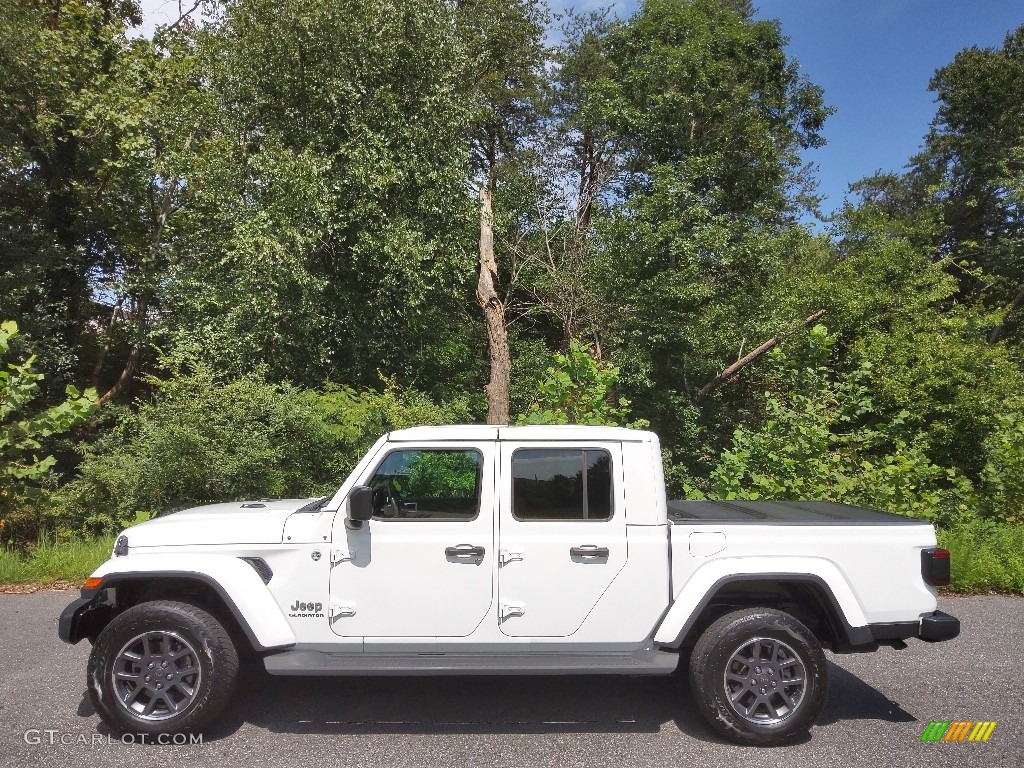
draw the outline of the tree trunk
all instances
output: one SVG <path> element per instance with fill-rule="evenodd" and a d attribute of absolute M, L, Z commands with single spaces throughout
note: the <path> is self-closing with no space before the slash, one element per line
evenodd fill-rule
<path fill-rule="evenodd" d="M 480 230 L 479 251 L 480 262 L 476 297 L 482 309 L 488 335 L 490 378 L 485 388 L 488 402 L 487 424 L 509 424 L 509 397 L 511 364 L 505 315 L 505 306 L 497 292 L 497 265 L 494 252 L 492 194 L 490 183 L 487 179 L 481 186 Z"/>
<path fill-rule="evenodd" d="M 98 399 L 97 406 L 102 408 L 110 401 L 123 395 L 127 390 L 139 368 L 141 349 L 141 343 L 136 343 L 132 347 L 125 365 L 118 379 L 113 386 Z M 144 314 L 147 310 L 145 305 L 141 305 L 141 310 Z M 144 330 L 140 328 L 140 335 L 144 334 Z"/>

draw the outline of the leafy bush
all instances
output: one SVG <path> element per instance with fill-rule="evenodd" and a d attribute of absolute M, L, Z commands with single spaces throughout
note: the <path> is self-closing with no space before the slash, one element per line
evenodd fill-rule
<path fill-rule="evenodd" d="M 55 461 L 53 456 L 38 456 L 43 447 L 40 441 L 53 435 L 64 432 L 88 418 L 96 406 L 96 393 L 91 389 L 82 394 L 70 384 L 66 390 L 68 399 L 64 402 L 31 415 L 25 415 L 27 407 L 38 394 L 43 375 L 33 372 L 34 355 L 21 364 L 12 363 L 2 366 L 2 360 L 9 350 L 9 342 L 18 332 L 17 324 L 9 321 L 0 324 L 0 533 L 8 540 L 36 536 L 38 520 L 37 505 L 45 497 L 41 486 L 48 478 Z"/>
<path fill-rule="evenodd" d="M 952 469 L 938 466 L 928 458 L 922 445 L 904 429 L 902 412 L 887 419 L 880 413 L 863 381 L 870 375 L 868 364 L 839 382 L 829 379 L 827 361 L 834 341 L 820 324 L 811 331 L 807 365 L 799 365 L 779 352 L 771 357 L 784 392 L 765 394 L 765 420 L 756 428 L 742 425 L 735 430 L 731 447 L 721 455 L 705 488 L 709 496 L 728 499 L 823 499 L 856 504 L 949 524 L 970 513 L 974 493 L 970 482 Z M 703 490 L 691 487 L 686 490 L 698 494 Z"/>
<path fill-rule="evenodd" d="M 388 431 L 416 426 L 467 423 L 474 421 L 471 397 L 457 399 L 445 404 L 437 404 L 426 395 L 417 391 L 400 389 L 393 380 L 386 380 L 384 390 L 355 390 L 349 387 L 329 387 L 323 392 L 308 392 L 307 397 L 314 402 L 326 429 L 335 442 L 336 460 L 340 480 L 351 470 L 375 440 Z"/>
<path fill-rule="evenodd" d="M 322 393 L 268 383 L 257 374 L 225 383 L 218 382 L 210 370 L 199 367 L 195 372 L 154 383 L 158 388 L 154 400 L 127 414 L 111 432 L 86 451 L 78 476 L 59 491 L 53 514 L 55 527 L 67 533 L 112 531 L 135 519 L 138 512 L 152 513 L 220 501 L 270 497 L 309 497 L 333 492 L 371 443 L 391 428 L 446 421 L 461 413 L 458 405 L 442 409 L 420 393 L 400 393 L 392 384 L 382 393 L 338 388 Z"/>
<path fill-rule="evenodd" d="M 970 592 L 997 590 L 1024 594 L 1024 526 L 975 519 L 966 521 L 950 530 L 938 530 L 938 543 L 951 552 L 952 579 L 949 589 L 953 591 Z"/>
<path fill-rule="evenodd" d="M 980 510 L 986 517 L 1007 522 L 1024 523 L 1024 415 L 1011 409 L 1010 413 L 1000 415 L 998 428 L 991 433 L 985 445 L 987 459 L 980 478 L 981 503 Z"/>
<path fill-rule="evenodd" d="M 627 422 L 630 402 L 624 398 L 615 398 L 612 393 L 619 377 L 619 369 L 615 366 L 596 359 L 586 347 L 572 339 L 567 353 L 554 353 L 554 365 L 548 368 L 546 375 L 539 383 L 536 398 L 525 414 L 519 417 L 518 424 L 561 424 L 622 425 Z M 630 426 L 645 427 L 647 422 L 633 422 Z"/>

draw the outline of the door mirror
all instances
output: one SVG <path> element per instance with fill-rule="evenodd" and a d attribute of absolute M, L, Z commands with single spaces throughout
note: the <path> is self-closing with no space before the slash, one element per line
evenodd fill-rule
<path fill-rule="evenodd" d="M 355 486 L 351 491 L 348 498 L 348 513 L 347 518 L 352 528 L 360 528 L 363 522 L 373 518 L 373 489 L 368 486 Z"/>

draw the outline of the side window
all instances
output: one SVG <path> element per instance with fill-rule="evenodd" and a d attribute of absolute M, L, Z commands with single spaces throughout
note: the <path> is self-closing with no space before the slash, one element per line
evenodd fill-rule
<path fill-rule="evenodd" d="M 482 459 L 481 454 L 474 450 L 435 450 L 413 449 L 392 451 L 377 468 L 369 483 L 374 491 L 374 519 L 431 520 L 467 521 L 476 518 L 479 512 Z"/>
<path fill-rule="evenodd" d="M 520 449 L 514 452 L 512 459 L 513 489 L 513 515 L 517 520 L 580 521 L 608 521 L 613 515 L 611 469 L 611 456 L 608 451 L 596 449 Z"/>

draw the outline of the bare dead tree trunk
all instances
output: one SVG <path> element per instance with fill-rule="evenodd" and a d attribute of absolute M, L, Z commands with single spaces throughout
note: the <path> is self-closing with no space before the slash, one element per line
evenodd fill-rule
<path fill-rule="evenodd" d="M 773 337 L 768 340 L 720 372 L 699 390 L 693 398 L 694 403 L 698 402 L 711 393 L 719 386 L 737 374 L 740 370 L 772 349 L 780 342 L 779 337 Z M 825 310 L 819 310 L 803 320 L 805 325 L 815 322 L 825 314 Z"/>
<path fill-rule="evenodd" d="M 600 180 L 601 160 L 595 137 L 591 132 L 587 131 L 583 134 L 580 155 L 577 216 L 576 221 L 576 234 L 585 236 L 589 230 L 593 212 L 593 207 L 599 191 Z"/>
<path fill-rule="evenodd" d="M 511 364 L 504 304 L 497 292 L 498 271 L 494 250 L 492 192 L 488 178 L 481 186 L 480 230 L 479 251 L 480 262 L 476 297 L 482 309 L 488 334 L 488 341 L 490 365 L 490 379 L 485 387 L 488 403 L 487 424 L 509 424 L 509 397 Z"/>

